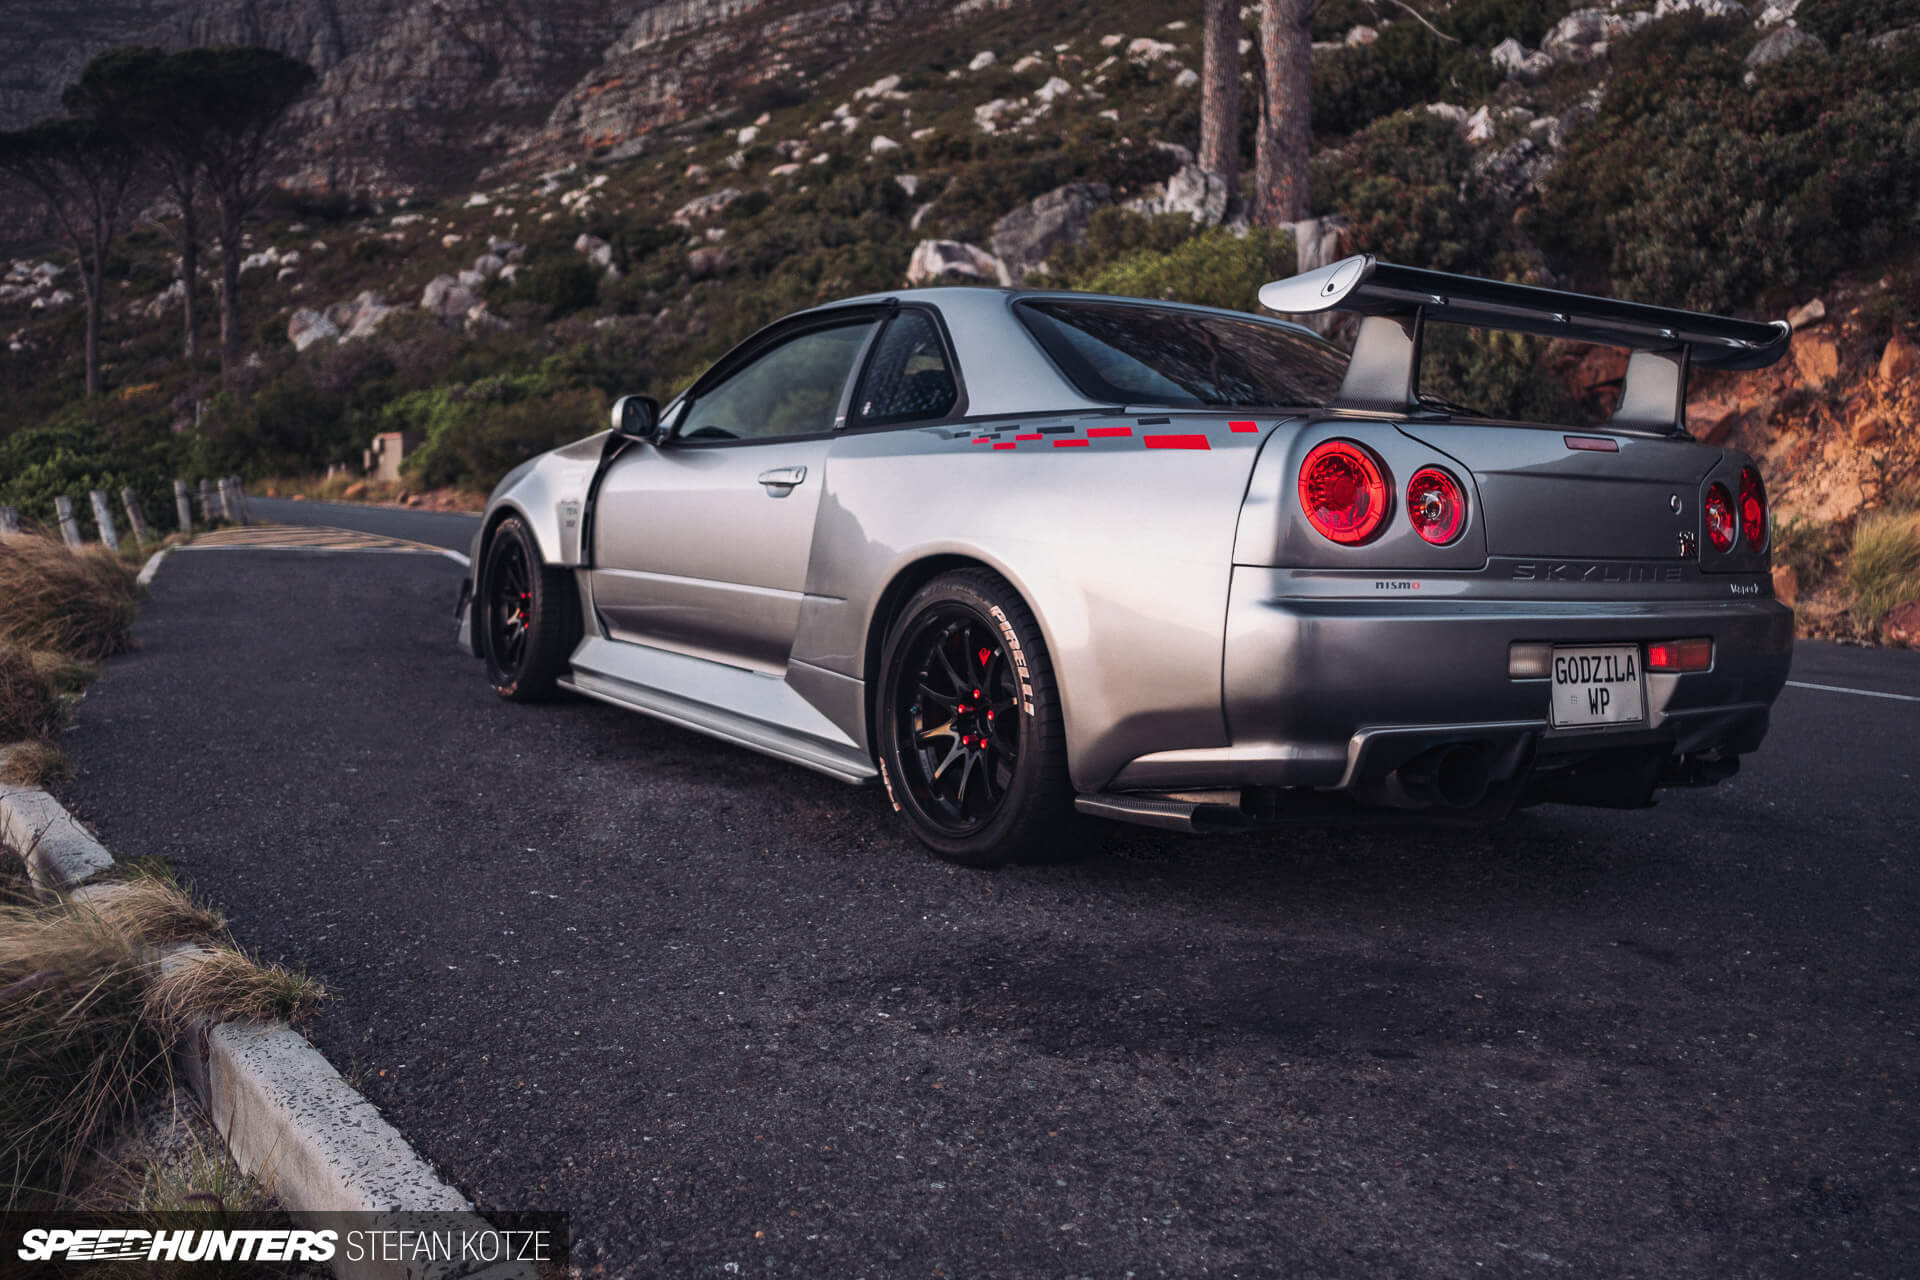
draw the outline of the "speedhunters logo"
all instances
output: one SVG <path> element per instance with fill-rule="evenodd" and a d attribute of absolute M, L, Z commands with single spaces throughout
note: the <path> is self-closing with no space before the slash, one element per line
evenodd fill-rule
<path fill-rule="evenodd" d="M 137 1264 L 139 1274 L 157 1276 L 199 1274 L 280 1276 L 313 1274 L 315 1266 L 390 1268 L 410 1274 L 464 1275 L 485 1271 L 488 1276 L 538 1278 L 568 1274 L 569 1235 L 566 1215 L 541 1213 L 419 1213 L 301 1215 L 302 1226 L 276 1214 L 15 1214 L 0 1215 L 0 1275 L 75 1276 L 125 1274 L 126 1264 Z"/>
<path fill-rule="evenodd" d="M 169 1262 L 331 1262 L 338 1248 L 338 1233 L 332 1231 L 278 1230 L 161 1230 L 99 1228 L 35 1229 L 24 1231 L 16 1256 L 23 1262 L 99 1262 L 122 1261 Z"/>

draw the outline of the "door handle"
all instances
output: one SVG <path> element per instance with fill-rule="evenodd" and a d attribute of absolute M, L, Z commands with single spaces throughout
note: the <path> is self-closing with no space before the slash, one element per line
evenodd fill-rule
<path fill-rule="evenodd" d="M 791 466 L 771 469 L 760 474 L 757 481 L 764 486 L 770 496 L 781 497 L 786 496 L 796 486 L 805 480 L 807 472 L 806 466 Z"/>

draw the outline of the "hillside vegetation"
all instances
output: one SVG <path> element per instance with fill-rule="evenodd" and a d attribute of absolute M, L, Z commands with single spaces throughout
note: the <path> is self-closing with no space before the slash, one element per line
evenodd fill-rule
<path fill-rule="evenodd" d="M 1081 3 L 1013 6 L 885 37 L 877 51 L 805 69 L 806 95 L 770 78 L 708 112 L 533 176 L 396 203 L 290 195 L 251 223 L 241 304 L 252 358 L 225 390 L 210 363 L 182 361 L 170 230 L 148 219 L 120 239 L 109 268 L 104 395 L 80 401 L 75 308 L 52 301 L 61 278 L 30 279 L 46 248 L 22 255 L 1 293 L 0 500 L 43 519 L 55 494 L 134 485 L 164 522 L 172 475 L 291 475 L 356 461 L 375 431 L 420 432 L 408 484 L 481 491 L 528 454 L 599 429 L 612 396 L 632 390 L 669 395 L 755 327 L 801 306 L 906 284 L 917 246 L 934 239 L 975 247 L 979 274 L 1255 308 L 1257 286 L 1295 267 L 1290 233 L 1237 226 L 1239 205 L 1192 195 L 1199 120 L 1200 10 L 1181 5 Z M 1834 368 L 1816 381 L 1797 356 L 1763 404 L 1715 381 L 1701 387 L 1731 408 L 1696 428 L 1765 454 L 1777 504 L 1849 529 L 1858 510 L 1916 504 L 1916 441 L 1902 383 L 1865 393 L 1885 349 L 1920 317 L 1920 9 L 1898 3 L 1672 0 L 1589 9 L 1506 0 L 1419 4 L 1424 23 L 1393 6 L 1328 0 L 1315 16 L 1313 204 L 1346 249 L 1410 263 L 1772 318 L 1825 294 L 1829 318 L 1807 330 L 1833 347 Z M 1436 343 L 1428 384 L 1502 414 L 1586 419 L 1607 411 L 1619 375 L 1584 352 L 1542 341 Z M 1844 511 L 1830 508 L 1810 455 L 1827 456 L 1825 436 L 1842 436 L 1873 476 Z M 1001 221 L 1040 198 L 1074 206 L 1051 243 Z M 1880 435 L 1856 441 L 1854 423 L 1868 410 L 1886 419 Z M 1775 438 L 1788 426 L 1823 442 L 1809 453 Z M 1254 111 L 1243 111 L 1243 164 L 1251 164 Z"/>

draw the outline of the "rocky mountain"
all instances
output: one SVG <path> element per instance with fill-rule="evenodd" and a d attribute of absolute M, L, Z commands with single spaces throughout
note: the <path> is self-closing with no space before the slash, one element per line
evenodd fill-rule
<path fill-rule="evenodd" d="M 290 184 L 310 191 L 392 196 L 444 190 L 479 176 L 532 172 L 594 152 L 639 150 L 642 135 L 709 111 L 724 100 L 798 98 L 808 80 L 888 28 L 965 20 L 970 13 L 1005 6 L 1005 0 L 976 0 L 956 6 L 936 0 L 672 0 L 647 5 L 625 0 L 132 0 L 83 8 L 34 0 L 2 0 L 0 18 L 0 128 L 16 128 L 58 110 L 59 93 L 93 55 L 117 45 L 267 45 L 309 62 L 322 77 L 295 115 L 300 145 L 288 173 Z"/>

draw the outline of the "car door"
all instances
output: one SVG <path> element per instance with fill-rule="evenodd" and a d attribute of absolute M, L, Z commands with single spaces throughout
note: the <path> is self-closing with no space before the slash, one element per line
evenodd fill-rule
<path fill-rule="evenodd" d="M 835 429 L 846 421 L 848 384 L 876 330 L 876 314 L 864 311 L 825 317 L 781 332 L 735 355 L 697 384 L 673 414 L 673 431 L 663 445 L 632 445 L 610 467 L 595 498 L 592 601 L 610 637 L 645 644 L 774 674 L 784 671 L 798 625 L 813 532 Z"/>

